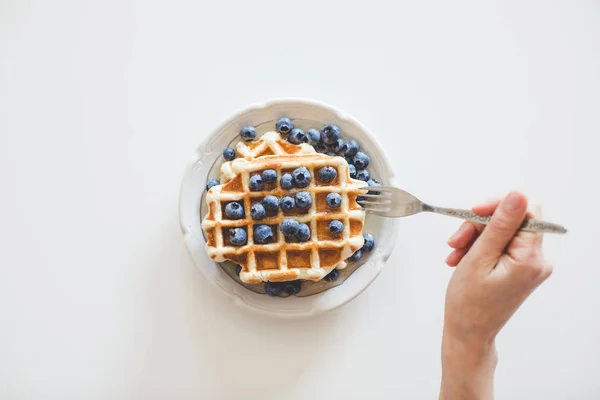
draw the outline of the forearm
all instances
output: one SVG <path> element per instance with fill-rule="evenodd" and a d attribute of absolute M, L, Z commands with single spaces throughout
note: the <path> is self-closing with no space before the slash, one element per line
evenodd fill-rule
<path fill-rule="evenodd" d="M 497 355 L 494 342 L 485 342 L 469 341 L 453 338 L 451 334 L 444 333 L 442 348 L 442 379 L 440 395 L 440 400 L 488 400 L 493 399 L 493 392 L 494 374 L 497 361 Z"/>

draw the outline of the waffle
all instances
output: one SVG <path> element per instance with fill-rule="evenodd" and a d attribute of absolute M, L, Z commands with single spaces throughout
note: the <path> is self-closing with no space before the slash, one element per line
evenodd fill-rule
<path fill-rule="evenodd" d="M 222 175 L 225 183 L 211 188 L 207 193 L 206 199 L 209 211 L 202 223 L 207 239 L 206 250 L 209 256 L 219 263 L 229 260 L 241 266 L 240 280 L 250 284 L 268 281 L 280 282 L 301 279 L 318 281 L 335 268 L 343 269 L 348 264 L 344 261 L 363 245 L 363 230 L 365 214 L 356 202 L 356 196 L 364 192 L 364 182 L 350 178 L 347 163 L 342 157 L 333 157 L 316 153 L 310 145 L 294 145 L 283 141 L 278 134 L 267 133 L 257 142 L 238 144 L 238 155 L 243 157 L 223 164 Z M 293 196 L 300 191 L 308 191 L 313 199 L 312 206 L 307 210 L 295 209 L 292 213 L 274 212 L 259 221 L 254 221 L 250 215 L 251 205 L 261 201 L 267 194 L 279 197 Z M 287 238 L 279 231 L 279 224 L 286 218 L 294 218 L 299 222 L 309 224 L 311 237 L 306 243 Z M 311 184 L 306 188 L 280 189 L 279 178 L 285 173 L 290 172 L 299 167 L 307 167 L 312 175 Z M 277 183 L 265 185 L 264 190 L 253 192 L 248 188 L 251 175 L 259 174 L 266 169 L 275 169 L 278 174 Z M 253 225 L 265 224 L 273 227 L 274 241 L 268 244 L 258 244 L 253 242 Z M 244 227 L 247 233 L 247 243 L 242 246 L 233 246 L 229 240 L 228 229 L 233 227 Z M 244 217 L 238 220 L 228 219 L 224 212 L 225 205 L 232 201 L 240 202 L 244 209 Z M 318 181 L 317 171 L 325 166 L 331 166 L 337 169 L 337 178 L 328 184 Z M 341 206 L 334 210 L 326 206 L 325 199 L 330 192 L 338 192 L 342 198 Z M 330 233 L 328 227 L 330 220 L 340 220 L 345 226 L 341 235 L 335 236 Z"/>

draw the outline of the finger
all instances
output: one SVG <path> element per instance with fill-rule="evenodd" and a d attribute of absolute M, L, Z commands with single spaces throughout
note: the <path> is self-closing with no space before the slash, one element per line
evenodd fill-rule
<path fill-rule="evenodd" d="M 447 242 L 450 247 L 455 248 L 461 248 L 466 246 L 478 232 L 477 228 L 474 223 L 469 221 L 465 221 L 453 235 L 449 238 Z"/>
<path fill-rule="evenodd" d="M 446 262 L 450 267 L 454 267 L 458 265 L 463 258 L 468 252 L 471 248 L 473 244 L 476 240 L 480 233 L 477 229 L 475 233 L 471 238 L 471 239 L 464 247 L 458 248 L 452 251 L 450 255 L 447 257 Z"/>
<path fill-rule="evenodd" d="M 523 222 L 527 209 L 527 200 L 525 196 L 518 192 L 510 192 L 506 198 L 502 200 L 494 212 L 490 221 L 474 244 L 472 248 L 473 257 L 487 259 L 501 255 Z"/>
<path fill-rule="evenodd" d="M 468 252 L 469 248 L 465 247 L 465 248 L 456 249 L 452 251 L 446 259 L 446 264 L 451 267 L 456 267 L 460 262 L 464 256 Z"/>
<path fill-rule="evenodd" d="M 537 246 L 541 247 L 542 242 L 543 238 L 543 233 L 538 232 L 519 231 L 518 235 L 523 238 L 525 242 L 533 246 Z M 529 205 L 527 215 L 528 217 L 533 218 L 540 220 L 542 219 L 542 212 L 540 203 L 531 202 Z"/>
<path fill-rule="evenodd" d="M 494 211 L 497 207 L 502 199 L 501 197 L 494 197 L 484 203 L 477 205 L 472 208 L 472 211 L 476 214 L 482 216 L 487 216 L 492 215 Z"/>

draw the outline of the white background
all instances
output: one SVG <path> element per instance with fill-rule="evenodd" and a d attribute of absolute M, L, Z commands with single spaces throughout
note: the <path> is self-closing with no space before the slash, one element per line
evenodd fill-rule
<path fill-rule="evenodd" d="M 546 219 L 567 225 L 569 235 L 546 237 L 546 253 L 555 263 L 555 274 L 528 300 L 498 337 L 497 399 L 600 399 L 600 267 L 597 256 L 599 243 L 600 27 L 600 3 L 594 0 L 488 2 L 484 1 L 248 1 L 34 1 L 0 0 L 0 399 L 56 398 L 349 399 L 434 399 L 437 395 L 440 376 L 439 352 L 445 288 L 451 271 L 443 262 L 449 250 L 444 242 L 460 222 L 431 214 L 405 219 L 397 245 L 383 273 L 363 295 L 337 311 L 309 320 L 281 321 L 250 314 L 225 301 L 199 273 L 186 252 L 178 226 L 177 207 L 180 178 L 195 147 L 220 121 L 249 104 L 283 96 L 314 98 L 334 105 L 361 120 L 386 145 L 403 187 L 434 204 L 465 207 L 516 187 L 543 204 Z"/>

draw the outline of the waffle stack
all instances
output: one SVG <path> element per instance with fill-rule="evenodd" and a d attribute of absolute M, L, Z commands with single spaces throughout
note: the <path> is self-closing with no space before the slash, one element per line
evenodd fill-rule
<path fill-rule="evenodd" d="M 342 157 L 334 157 L 316 153 L 310 145 L 293 145 L 282 140 L 277 133 L 266 133 L 258 142 L 237 144 L 238 155 L 243 156 L 224 164 L 221 171 L 222 184 L 211 188 L 206 197 L 209 211 L 202 223 L 207 239 L 206 249 L 209 256 L 219 263 L 229 260 L 241 266 L 240 279 L 246 283 L 258 283 L 266 281 L 280 282 L 301 279 L 318 281 L 335 268 L 341 269 L 346 267 L 345 260 L 363 245 L 362 231 L 364 226 L 365 214 L 356 202 L 356 197 L 364 192 L 364 182 L 350 178 L 347 163 Z M 280 209 L 269 214 L 260 221 L 253 220 L 250 215 L 252 205 L 262 201 L 265 196 L 272 195 L 280 199 L 285 196 L 292 196 L 301 191 L 309 192 L 312 198 L 312 206 L 306 210 L 295 209 L 289 213 L 285 213 Z M 282 175 L 300 167 L 307 167 L 313 177 L 308 187 L 283 190 L 279 183 Z M 311 238 L 305 242 L 300 242 L 293 238 L 287 238 L 279 231 L 279 225 L 286 218 L 292 218 L 311 227 Z M 262 191 L 250 191 L 249 178 L 267 169 L 277 170 L 278 178 L 274 184 L 266 184 Z M 270 225 L 274 234 L 274 242 L 266 244 L 255 243 L 253 239 L 254 225 Z M 233 246 L 229 240 L 229 228 L 242 227 L 247 231 L 247 243 L 242 246 Z M 229 202 L 238 202 L 243 206 L 244 216 L 240 219 L 228 219 L 223 210 Z M 335 167 L 338 176 L 331 182 L 325 183 L 318 180 L 318 171 L 325 166 Z M 333 192 L 340 193 L 343 202 L 339 208 L 331 209 L 325 202 L 326 195 Z M 328 227 L 331 220 L 340 220 L 345 228 L 339 236 L 331 234 Z"/>

